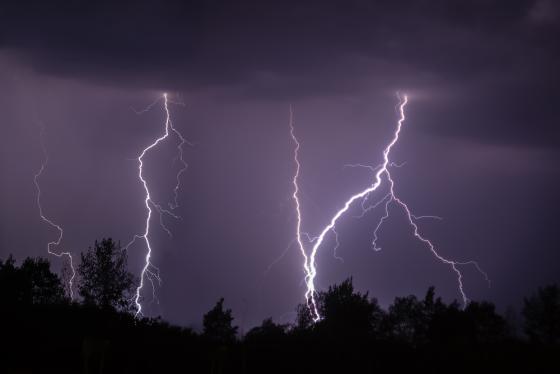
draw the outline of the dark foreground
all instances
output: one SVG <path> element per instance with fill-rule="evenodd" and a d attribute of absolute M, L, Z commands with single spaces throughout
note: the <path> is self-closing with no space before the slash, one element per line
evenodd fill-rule
<path fill-rule="evenodd" d="M 430 287 L 424 298 L 398 296 L 387 310 L 382 309 L 375 299 L 354 290 L 351 279 L 317 294 L 318 310 L 323 319 L 313 324 L 309 308 L 304 305 L 297 306 L 297 319 L 291 325 L 278 325 L 269 319 L 240 337 L 230 309 L 225 309 L 223 298 L 202 319 L 202 332 L 170 325 L 159 319 L 136 319 L 131 311 L 130 294 L 136 282 L 126 268 L 126 254 L 111 240 L 103 240 L 82 256 L 77 275 L 78 302 L 70 302 L 58 275 L 51 272 L 49 261 L 42 259 L 27 259 L 18 267 L 12 257 L 0 262 L 0 373 L 212 373 L 420 373 L 560 373 L 560 287 L 554 285 L 542 288 L 526 299 L 519 317 L 513 311 L 506 317 L 499 315 L 491 302 L 472 302 L 464 309 L 456 303 L 445 304 Z"/>
<path fill-rule="evenodd" d="M 479 303 L 463 311 L 449 306 L 433 315 L 425 326 L 420 314 L 411 320 L 405 315 L 411 312 L 410 308 L 401 315 L 401 319 L 386 320 L 386 326 L 377 326 L 378 331 L 366 328 L 359 316 L 344 315 L 343 321 L 325 320 L 315 325 L 305 326 L 304 320 L 293 326 L 279 326 L 268 320 L 241 338 L 228 337 L 228 325 L 220 327 L 221 321 L 216 321 L 216 332 L 197 333 L 156 320 L 136 319 L 129 313 L 106 311 L 79 305 L 51 305 L 3 308 L 1 312 L 1 361 L 0 372 L 13 373 L 304 373 L 326 372 L 355 373 L 427 372 L 434 373 L 504 373 L 513 372 L 536 373 L 558 373 L 560 352 L 558 345 L 532 341 L 512 335 L 503 320 Z"/>

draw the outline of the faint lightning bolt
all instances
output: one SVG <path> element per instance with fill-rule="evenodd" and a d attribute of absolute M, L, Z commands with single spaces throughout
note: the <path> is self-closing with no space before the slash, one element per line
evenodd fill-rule
<path fill-rule="evenodd" d="M 42 192 L 40 187 L 39 180 L 48 165 L 49 157 L 44 139 L 45 135 L 45 128 L 43 124 L 40 124 L 41 129 L 40 134 L 40 141 L 43 154 L 43 160 L 40 168 L 34 176 L 34 183 L 37 191 L 36 202 L 41 219 L 49 225 L 58 231 L 58 236 L 56 240 L 52 241 L 47 244 L 47 252 L 50 254 L 60 258 L 67 257 L 71 272 L 71 276 L 68 282 L 68 287 L 71 300 L 74 298 L 73 289 L 73 281 L 75 277 L 75 270 L 73 264 L 73 259 L 71 253 L 62 251 L 57 253 L 53 250 L 59 246 L 63 238 L 63 231 L 62 227 L 51 220 L 45 215 L 42 208 L 41 199 Z"/>
<path fill-rule="evenodd" d="M 295 134 L 293 106 L 290 106 L 290 118 L 289 122 L 290 128 L 290 134 L 295 144 L 294 153 L 294 161 L 296 165 L 295 173 L 292 180 L 293 188 L 294 188 L 292 196 L 294 200 L 296 208 L 296 240 L 301 253 L 304 258 L 305 284 L 306 282 L 307 290 L 305 296 L 309 307 L 314 314 L 314 318 L 320 319 L 315 298 L 314 296 L 315 292 L 314 280 L 312 267 L 310 265 L 309 258 L 306 252 L 302 237 L 302 232 L 301 228 L 302 224 L 301 206 L 299 198 L 299 193 L 300 191 L 298 182 L 301 166 L 299 159 L 300 144 Z"/>
<path fill-rule="evenodd" d="M 138 111 L 135 113 L 140 114 L 149 110 L 158 102 L 163 98 L 163 104 L 165 115 L 165 133 L 145 148 L 141 152 L 137 159 L 138 163 L 138 177 L 144 189 L 145 193 L 144 204 L 147 211 L 144 233 L 135 235 L 131 241 L 123 248 L 126 249 L 138 239 L 143 240 L 146 246 L 147 250 L 145 258 L 145 262 L 140 275 L 140 282 L 136 290 L 134 300 L 136 307 L 136 316 L 142 315 L 142 291 L 146 281 L 150 282 L 152 289 L 152 300 L 157 300 L 155 293 L 155 282 L 161 285 L 160 270 L 151 261 L 153 249 L 149 236 L 150 232 L 150 224 L 153 212 L 156 211 L 160 217 L 159 221 L 161 226 L 166 233 L 171 236 L 171 232 L 165 225 L 163 221 L 163 215 L 167 215 L 177 219 L 181 218 L 171 211 L 178 207 L 178 194 L 180 187 L 181 176 L 188 166 L 183 157 L 183 145 L 190 144 L 174 126 L 172 122 L 168 105 L 169 101 L 166 92 L 163 96 L 155 101 L 142 111 Z M 169 137 L 171 132 L 178 138 L 177 155 L 176 159 L 182 165 L 176 176 L 176 183 L 173 190 L 174 197 L 173 201 L 169 203 L 170 210 L 164 208 L 153 200 L 146 180 L 144 176 L 144 158 L 148 152 L 155 148 L 162 142 Z"/>
<path fill-rule="evenodd" d="M 335 229 L 336 224 L 340 217 L 345 214 L 356 200 L 362 200 L 362 216 L 368 211 L 384 204 L 384 213 L 374 230 L 373 250 L 380 250 L 376 243 L 378 239 L 378 232 L 385 220 L 389 218 L 389 205 L 394 202 L 403 208 L 414 235 L 417 239 L 426 244 L 433 255 L 441 262 L 450 266 L 457 276 L 458 288 L 465 306 L 469 300 L 464 290 L 462 273 L 457 267 L 463 265 L 473 265 L 485 278 L 489 282 L 488 276 L 475 261 L 458 262 L 446 258 L 439 254 L 432 242 L 421 235 L 415 220 L 422 218 L 441 218 L 436 216 L 414 216 L 408 207 L 394 192 L 394 183 L 389 170 L 390 166 L 399 167 L 404 164 L 395 164 L 390 161 L 390 152 L 398 140 L 404 122 L 406 118 L 404 110 L 409 100 L 406 95 L 401 99 L 399 94 L 398 110 L 400 115 L 396 129 L 390 142 L 383 151 L 383 162 L 375 167 L 360 164 L 346 165 L 353 167 L 366 167 L 375 173 L 375 180 L 369 187 L 350 197 L 331 219 L 318 236 L 308 242 L 312 245 L 309 254 L 302 239 L 301 224 L 301 206 L 299 198 L 299 187 L 298 182 L 301 166 L 299 159 L 300 144 L 294 132 L 293 110 L 290 106 L 290 134 L 295 145 L 294 152 L 294 160 L 296 168 L 292 183 L 294 188 L 293 197 L 295 203 L 297 220 L 296 235 L 298 245 L 304 259 L 305 282 L 307 287 L 305 297 L 313 319 L 317 323 L 321 318 L 317 306 L 315 280 L 317 275 L 316 258 L 319 249 L 328 233 L 333 232 L 338 245 L 338 235 Z M 370 207 L 365 207 L 365 202 L 371 193 L 377 190 L 381 184 L 383 175 L 390 185 L 389 193 Z"/>

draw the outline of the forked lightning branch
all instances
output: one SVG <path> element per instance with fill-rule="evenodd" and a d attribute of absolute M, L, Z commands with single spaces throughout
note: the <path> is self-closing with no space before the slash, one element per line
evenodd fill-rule
<path fill-rule="evenodd" d="M 290 134 L 295 146 L 293 155 L 296 167 L 292 182 L 297 222 L 296 227 L 296 240 L 303 259 L 303 265 L 306 288 L 305 297 L 313 319 L 317 323 L 321 318 L 316 299 L 317 291 L 315 283 L 317 275 L 317 265 L 316 258 L 326 236 L 330 233 L 334 235 L 338 246 L 338 234 L 335 230 L 337 222 L 344 216 L 355 202 L 362 201 L 363 216 L 368 211 L 380 205 L 384 205 L 384 214 L 380 219 L 373 233 L 374 238 L 372 244 L 374 249 L 379 250 L 377 243 L 379 232 L 383 224 L 389 217 L 389 205 L 394 204 L 401 208 L 415 237 L 425 245 L 437 260 L 449 266 L 456 275 L 459 290 L 464 306 L 469 300 L 464 289 L 463 275 L 458 267 L 465 265 L 471 265 L 489 281 L 488 276 L 475 261 L 457 261 L 446 258 L 439 253 L 433 243 L 421 234 L 416 221 L 424 216 L 415 216 L 404 201 L 397 196 L 394 189 L 395 183 L 390 172 L 390 167 L 395 165 L 390 160 L 391 149 L 397 144 L 406 117 L 405 110 L 409 97 L 398 95 L 399 103 L 398 108 L 399 118 L 391 140 L 382 152 L 382 163 L 376 167 L 365 166 L 374 172 L 374 179 L 371 185 L 351 196 L 343 205 L 330 219 L 319 235 L 312 237 L 302 231 L 302 210 L 301 206 L 299 181 L 301 170 L 301 164 L 299 159 L 300 143 L 295 133 L 293 112 L 290 108 Z M 366 201 L 370 199 L 371 195 L 376 192 L 383 182 L 388 183 L 389 193 L 383 196 L 373 205 L 366 207 Z"/>

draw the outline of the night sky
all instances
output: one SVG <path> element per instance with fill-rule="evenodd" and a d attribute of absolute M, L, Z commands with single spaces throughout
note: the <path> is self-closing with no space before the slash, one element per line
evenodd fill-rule
<path fill-rule="evenodd" d="M 344 168 L 345 163 L 378 164 L 396 125 L 397 90 L 409 94 L 407 117 L 400 140 L 392 152 L 392 161 L 407 164 L 392 171 L 397 192 L 417 215 L 440 215 L 444 220 L 421 220 L 419 226 L 445 256 L 457 260 L 476 260 L 492 279 L 491 288 L 473 268 L 463 267 L 465 290 L 471 299 L 494 301 L 500 310 L 519 305 L 536 287 L 560 281 L 560 248 L 557 234 L 560 176 L 560 120 L 558 98 L 560 55 L 560 4 L 554 0 L 392 1 L 130 1 L 4 1 L 0 4 L 0 257 L 46 256 L 46 243 L 58 235 L 38 215 L 33 177 L 41 165 L 40 124 L 44 125 L 50 165 L 41 179 L 44 212 L 66 230 L 61 248 L 77 255 L 105 236 L 125 243 L 143 229 L 145 210 L 135 157 L 163 131 L 165 116 L 161 101 L 141 116 L 135 113 L 168 92 L 170 99 L 186 105 L 170 104 L 173 123 L 193 145 L 184 148 L 189 168 L 181 177 L 179 220 L 166 219 L 172 239 L 153 222 L 154 264 L 161 269 L 163 284 L 156 290 L 160 303 L 146 304 L 146 314 L 189 326 L 200 326 L 202 316 L 222 295 L 234 312 L 236 323 L 246 329 L 269 316 L 280 322 L 293 321 L 295 306 L 304 300 L 302 258 L 293 242 L 296 224 L 291 179 L 294 173 L 293 146 L 289 133 L 289 107 L 294 107 L 296 132 L 301 143 L 301 178 L 304 230 L 315 235 L 350 196 L 368 186 L 373 176 L 365 169 Z M 460 298 L 453 270 L 435 260 L 424 245 L 415 240 L 401 210 L 395 209 L 380 234 L 381 252 L 371 251 L 372 232 L 382 212 L 377 210 L 358 220 L 359 209 L 353 209 L 338 224 L 341 262 L 333 257 L 334 238 L 327 239 L 318 257 L 318 287 L 323 289 L 352 275 L 357 289 L 370 292 L 385 307 L 398 295 L 422 295 L 431 284 L 446 301 Z M 169 141 L 146 157 L 146 175 L 156 201 L 166 204 L 171 198 L 179 164 L 173 160 L 176 142 Z M 146 250 L 140 244 L 129 249 L 129 269 L 138 276 Z M 59 270 L 61 261 L 51 256 L 54 269 Z"/>

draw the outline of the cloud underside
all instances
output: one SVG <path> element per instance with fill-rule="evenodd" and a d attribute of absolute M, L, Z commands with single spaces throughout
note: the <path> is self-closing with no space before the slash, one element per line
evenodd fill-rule
<path fill-rule="evenodd" d="M 430 128 L 445 135 L 488 139 L 508 143 L 522 142 L 540 145 L 555 144 L 558 139 L 557 125 L 559 117 L 554 108 L 554 88 L 560 83 L 556 69 L 560 65 L 558 5 L 552 1 L 330 1 L 240 1 L 142 1 L 133 2 L 37 1 L 8 2 L 0 12 L 0 48 L 17 56 L 20 61 L 45 74 L 69 77 L 132 88 L 195 91 L 203 90 L 230 91 L 249 97 L 280 99 L 327 95 L 350 95 L 362 92 L 387 92 L 403 89 L 424 93 L 433 98 L 423 109 L 437 116 Z M 461 121 L 459 126 L 444 126 L 448 120 Z"/>

